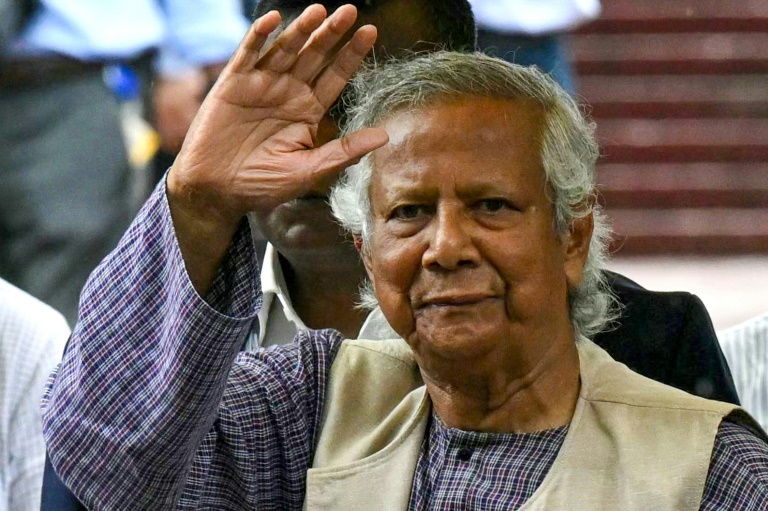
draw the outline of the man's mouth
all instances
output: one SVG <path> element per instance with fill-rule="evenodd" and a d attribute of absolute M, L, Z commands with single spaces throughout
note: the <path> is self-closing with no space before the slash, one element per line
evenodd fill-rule
<path fill-rule="evenodd" d="M 420 303 L 415 304 L 417 308 L 457 307 L 474 305 L 489 299 L 495 298 L 495 296 L 488 293 L 463 293 L 461 294 L 450 294 L 429 296 L 420 301 Z"/>

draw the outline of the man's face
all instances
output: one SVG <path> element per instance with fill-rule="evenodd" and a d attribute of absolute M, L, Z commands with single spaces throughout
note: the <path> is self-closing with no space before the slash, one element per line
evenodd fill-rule
<path fill-rule="evenodd" d="M 315 266 L 319 264 L 346 266 L 359 263 L 359 257 L 350 239 L 335 220 L 328 204 L 328 194 L 335 180 L 318 183 L 311 193 L 279 206 L 269 212 L 253 213 L 249 216 L 262 235 L 274 245 L 278 251 L 294 264 L 304 262 Z M 361 16 L 356 27 L 372 23 L 379 31 L 375 50 L 379 58 L 396 54 L 398 50 L 419 48 L 420 41 L 433 41 L 434 37 L 428 28 L 433 24 L 426 16 L 420 3 L 409 0 L 390 0 L 371 16 Z M 338 137 L 339 131 L 335 121 L 327 114 L 321 122 L 316 139 L 316 146 L 322 145 Z"/>
<path fill-rule="evenodd" d="M 567 301 L 568 286 L 580 282 L 591 229 L 591 218 L 579 223 L 573 233 L 561 236 L 554 230 L 552 207 L 547 197 L 545 179 L 540 157 L 541 109 L 531 103 L 480 98 L 469 98 L 441 103 L 416 112 L 395 114 L 381 125 L 390 135 L 390 143 L 372 154 L 374 169 L 371 186 L 373 221 L 370 248 L 363 257 L 383 311 L 393 328 L 410 343 L 419 357 L 430 351 L 444 357 L 464 359 L 491 354 L 507 343 L 572 338 Z"/>

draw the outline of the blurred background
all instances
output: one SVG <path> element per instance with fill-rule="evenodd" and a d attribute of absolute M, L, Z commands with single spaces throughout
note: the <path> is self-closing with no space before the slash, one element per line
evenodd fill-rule
<path fill-rule="evenodd" d="M 708 308 L 718 330 L 768 310 L 768 2 L 761 0 L 656 0 L 648 3 L 629 0 L 602 0 L 602 15 L 566 37 L 577 76 L 577 91 L 592 107 L 603 155 L 597 171 L 602 197 L 617 233 L 613 268 L 652 290 L 686 290 L 699 295 Z"/>

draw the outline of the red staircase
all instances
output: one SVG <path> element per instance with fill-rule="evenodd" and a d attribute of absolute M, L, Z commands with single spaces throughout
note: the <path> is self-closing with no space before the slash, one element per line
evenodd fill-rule
<path fill-rule="evenodd" d="M 603 0 L 603 16 L 571 36 L 570 45 L 579 77 L 580 93 L 593 108 L 603 155 L 598 167 L 598 180 L 607 210 L 617 233 L 616 246 L 620 254 L 719 254 L 768 253 L 768 0 L 656 0 L 650 3 L 633 0 Z"/>

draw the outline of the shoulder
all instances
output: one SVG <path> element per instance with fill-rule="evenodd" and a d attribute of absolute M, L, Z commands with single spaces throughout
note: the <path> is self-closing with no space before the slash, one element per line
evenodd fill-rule
<path fill-rule="evenodd" d="M 713 458 L 718 450 L 723 453 L 734 456 L 740 460 L 744 466 L 748 468 L 754 473 L 761 476 L 764 482 L 768 483 L 768 442 L 748 427 L 726 418 L 721 424 L 716 437 Z"/>
<path fill-rule="evenodd" d="M 31 357 L 36 353 L 54 352 L 56 357 L 60 357 L 70 331 L 68 324 L 61 314 L 49 306 L 5 281 L 0 279 L 0 342 L 4 354 L 15 351 L 23 351 Z"/>
<path fill-rule="evenodd" d="M 703 511 L 738 509 L 768 509 L 768 444 L 748 428 L 739 424 L 726 420 L 720 426 L 715 441 L 701 509 Z"/>
<path fill-rule="evenodd" d="M 230 379 L 241 377 L 251 379 L 256 375 L 260 378 L 269 378 L 273 377 L 279 380 L 300 380 L 310 377 L 317 377 L 328 372 L 338 358 L 343 346 L 347 344 L 342 334 L 332 329 L 322 330 L 298 330 L 292 342 L 284 344 L 278 344 L 252 351 L 242 351 L 238 353 L 233 371 L 230 375 Z"/>
<path fill-rule="evenodd" d="M 407 343 L 401 339 L 379 341 L 363 340 L 346 341 L 341 345 L 330 374 L 328 393 L 335 406 L 343 408 L 345 403 L 354 403 L 353 409 L 361 410 L 361 406 L 371 407 L 377 411 L 391 410 L 410 393 L 424 385 L 419 368 Z"/>
<path fill-rule="evenodd" d="M 421 382 L 420 369 L 415 360 L 410 346 L 402 339 L 391 339 L 387 340 L 348 340 L 341 345 L 333 368 L 333 377 L 339 380 L 353 381 L 357 378 L 361 381 L 378 382 L 385 384 L 390 384 L 395 381 L 409 381 L 408 387 Z"/>
<path fill-rule="evenodd" d="M 19 323 L 34 322 L 37 330 L 67 331 L 69 328 L 63 315 L 48 305 L 4 280 L 0 279 L 0 319 L 5 323 Z"/>
<path fill-rule="evenodd" d="M 363 339 L 349 340 L 344 343 L 340 355 L 344 353 L 345 356 L 357 356 L 370 357 L 380 359 L 389 359 L 400 362 L 407 365 L 415 364 L 415 360 L 411 348 L 403 339 L 395 338 L 396 339 L 378 340 L 367 340 Z"/>
<path fill-rule="evenodd" d="M 579 342 L 582 383 L 582 397 L 588 401 L 620 404 L 644 409 L 653 408 L 660 410 L 667 409 L 682 411 L 706 412 L 721 417 L 726 415 L 737 407 L 733 404 L 701 398 L 664 384 L 634 372 L 625 365 L 615 360 L 606 352 L 590 341 Z"/>
<path fill-rule="evenodd" d="M 42 393 L 43 385 L 50 372 L 60 360 L 69 334 L 69 327 L 61 314 L 42 302 L 4 281 L 0 279 L 0 407 L 7 406 L 11 403 L 26 403 L 25 406 L 32 404 L 36 407 Z"/>

